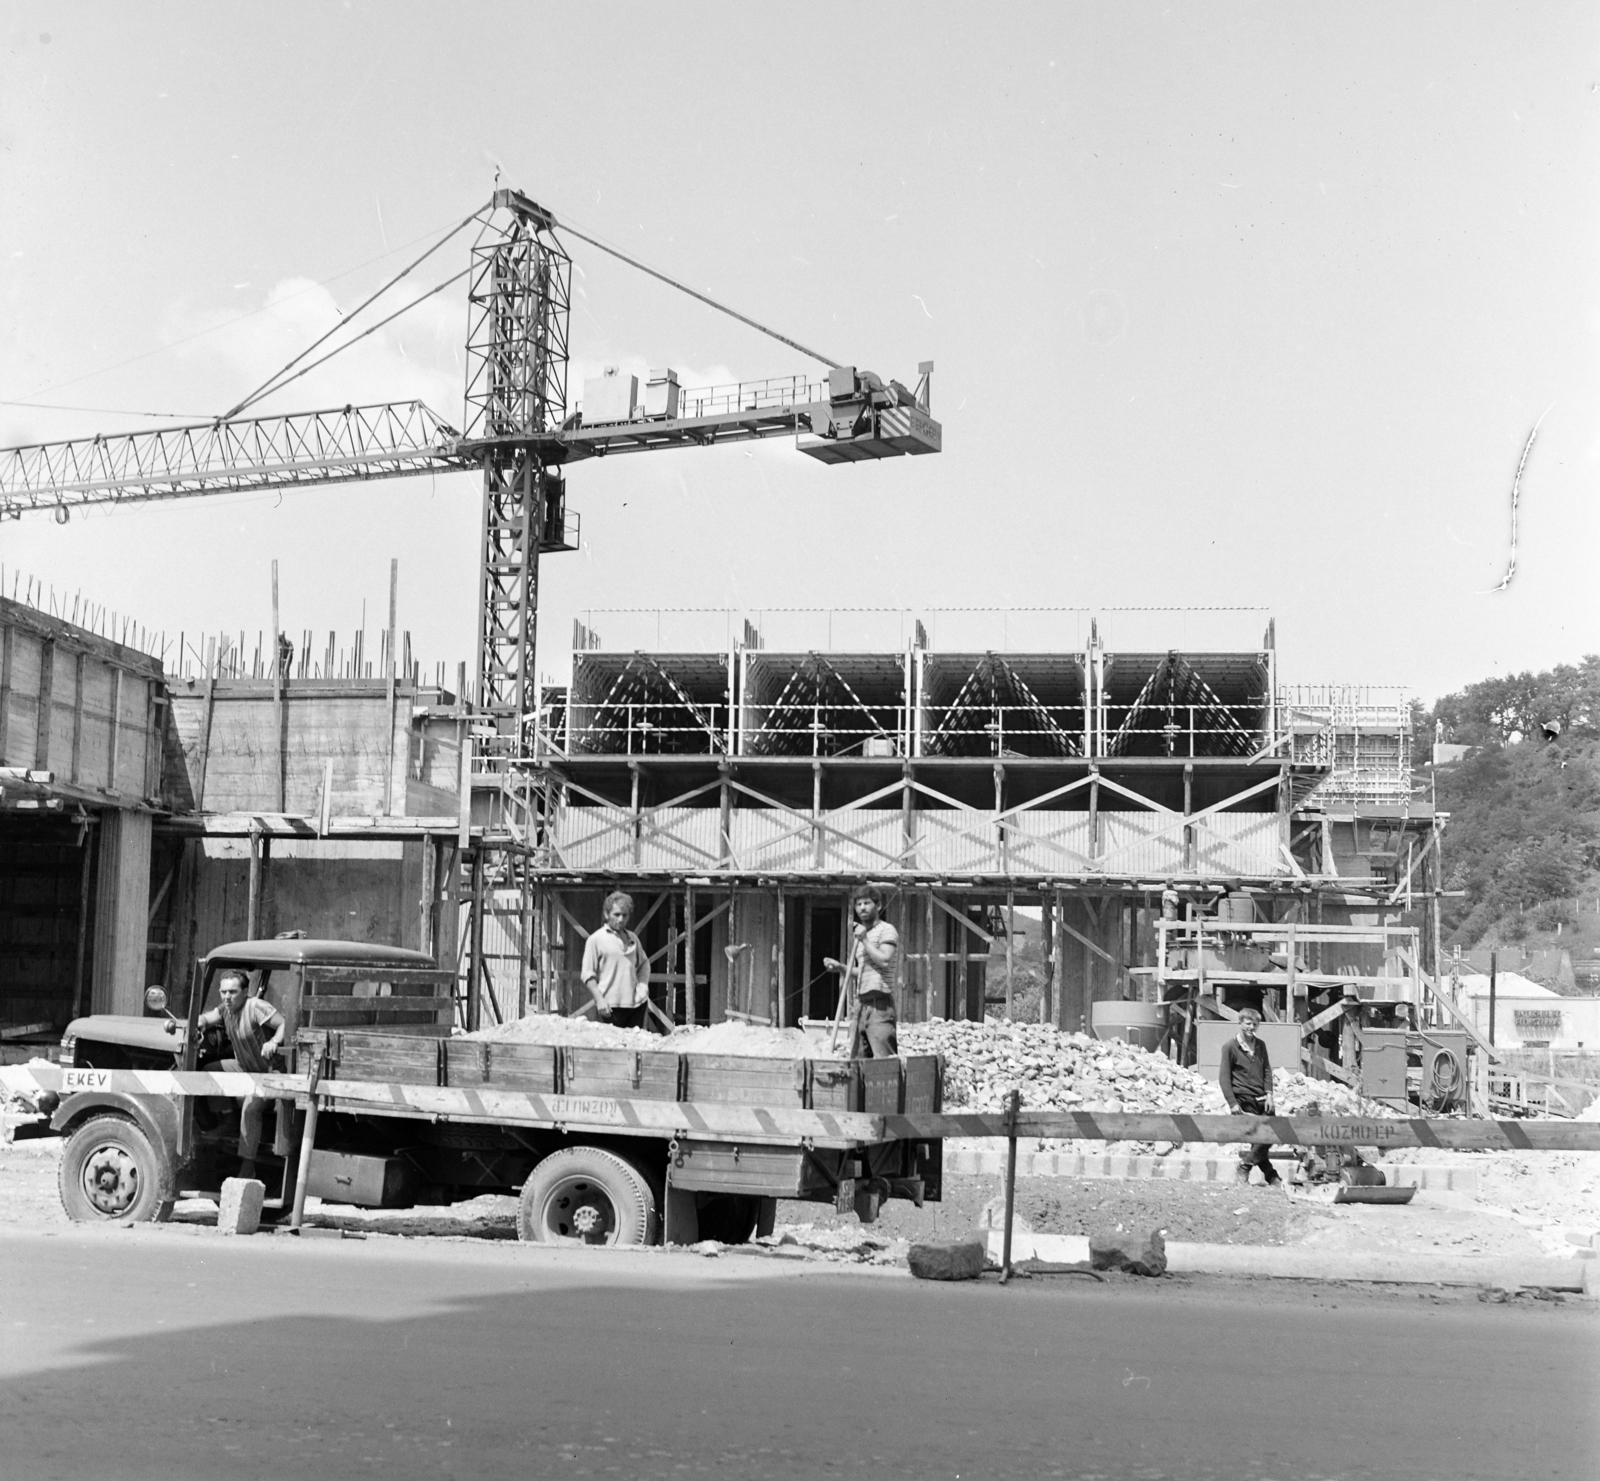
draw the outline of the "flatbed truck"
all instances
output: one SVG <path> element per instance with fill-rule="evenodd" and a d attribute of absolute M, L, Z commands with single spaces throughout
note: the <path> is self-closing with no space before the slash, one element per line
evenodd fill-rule
<path fill-rule="evenodd" d="M 640 1050 L 468 1038 L 452 1032 L 454 975 L 418 951 L 334 941 L 276 939 L 220 945 L 197 964 L 186 1018 L 94 1016 L 73 1022 L 61 1044 L 59 1089 L 41 1091 L 39 1132 L 65 1137 L 59 1184 L 64 1208 L 74 1220 L 128 1222 L 166 1219 L 179 1196 L 214 1195 L 239 1169 L 239 1109 L 251 1095 L 268 1103 L 256 1174 L 266 1185 L 266 1220 L 289 1220 L 307 1197 L 377 1209 L 442 1204 L 489 1192 L 518 1196 L 518 1235 L 533 1242 L 608 1244 L 742 1242 L 771 1229 L 778 1199 L 820 1200 L 871 1222 L 885 1198 L 933 1201 L 940 1197 L 941 1139 L 883 1135 L 884 1116 L 941 1111 L 942 1061 L 934 1055 L 863 1061 L 735 1056 L 678 1051 L 670 1038 Z M 266 997 L 287 1020 L 285 1072 L 242 1076 L 215 1067 L 232 1049 L 198 1024 L 225 969 L 248 974 L 250 995 Z M 161 1015 L 165 994 L 155 988 L 147 1001 Z"/>

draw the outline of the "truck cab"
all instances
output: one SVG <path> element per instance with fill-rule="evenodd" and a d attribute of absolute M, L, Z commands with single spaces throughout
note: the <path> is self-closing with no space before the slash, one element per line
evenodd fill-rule
<path fill-rule="evenodd" d="M 311 1031 L 350 1027 L 415 1036 L 447 1037 L 453 1016 L 453 976 L 422 952 L 362 943 L 290 938 L 227 943 L 197 962 L 184 1019 L 166 1012 L 164 993 L 151 989 L 147 1016 L 90 1015 L 69 1024 L 57 1057 L 63 1068 L 83 1070 L 192 1071 L 217 1067 L 233 1053 L 223 1030 L 199 1026 L 202 1015 L 217 1007 L 219 978 L 229 969 L 246 974 L 249 995 L 269 1000 L 287 1022 L 281 1068 L 294 1073 L 296 1056 Z M 223 1096 L 140 1093 L 89 1086 L 40 1103 L 52 1132 L 65 1136 L 60 1189 L 68 1215 L 82 1220 L 164 1218 L 180 1191 L 214 1192 L 239 1169 L 240 1099 Z M 268 1101 L 256 1173 L 267 1185 L 269 1214 L 283 1211 L 292 1192 L 295 1110 L 291 1100 Z"/>

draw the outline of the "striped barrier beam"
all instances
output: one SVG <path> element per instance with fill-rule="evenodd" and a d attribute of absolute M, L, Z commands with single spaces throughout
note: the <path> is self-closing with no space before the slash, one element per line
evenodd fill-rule
<path fill-rule="evenodd" d="M 1600 1124 L 1555 1119 L 1505 1120 L 1438 1118 L 1300 1118 L 1296 1117 L 1023 1111 L 1013 1122 L 1002 1113 L 887 1116 L 882 1119 L 886 1138 L 967 1137 L 1192 1143 L 1257 1143 L 1313 1146 L 1346 1145 L 1474 1150 L 1600 1150 Z"/>
<path fill-rule="evenodd" d="M 1294 1145 L 1348 1145 L 1473 1150 L 1600 1150 L 1600 1124 L 1556 1119 L 1500 1120 L 1441 1118 L 1314 1118 L 1090 1112 L 1022 1112 L 1014 1120 L 1001 1113 L 937 1113 L 906 1115 L 822 1112 L 788 1108 L 528 1092 L 484 1086 L 468 1089 L 387 1082 L 323 1081 L 318 1091 L 322 1105 L 361 1113 L 432 1117 L 492 1124 L 556 1125 L 570 1130 L 778 1144 L 803 1142 L 839 1147 L 892 1140 L 928 1140 L 957 1137 L 1196 1143 L 1260 1143 Z M 0 1066 L 0 1087 L 24 1093 L 102 1091 L 149 1095 L 305 1098 L 309 1084 L 303 1077 L 236 1073 L 66 1069 L 49 1066 Z"/>
<path fill-rule="evenodd" d="M 306 1081 L 288 1076 L 259 1076 L 246 1073 L 211 1071 L 98 1070 L 41 1066 L 0 1066 L 0 1089 L 31 1096 L 45 1090 L 64 1096 L 75 1093 L 93 1091 L 148 1095 L 214 1096 L 241 1099 L 265 1095 L 293 1095 L 294 1089 L 269 1091 L 261 1088 L 268 1080 L 280 1080 L 304 1093 Z"/>

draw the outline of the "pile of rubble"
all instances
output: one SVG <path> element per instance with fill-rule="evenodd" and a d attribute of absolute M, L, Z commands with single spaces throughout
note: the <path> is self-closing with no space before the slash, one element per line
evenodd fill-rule
<path fill-rule="evenodd" d="M 680 1027 L 668 1035 L 640 1029 L 624 1028 L 587 1017 L 570 1017 L 554 1014 L 535 1014 L 497 1026 L 481 1029 L 464 1037 L 482 1040 L 655 1051 L 795 1059 L 831 1057 L 825 1043 L 811 1038 L 798 1028 L 775 1028 L 732 1020 L 708 1027 Z"/>
<path fill-rule="evenodd" d="M 1227 1108 L 1217 1082 L 1160 1055 L 1117 1041 L 1101 1041 L 1080 1033 L 1063 1033 L 1049 1025 L 1014 1023 L 991 1018 L 983 1023 L 939 1020 L 899 1026 L 901 1053 L 945 1055 L 945 1106 L 986 1112 L 1002 1110 L 1009 1090 L 1020 1089 L 1024 1109 L 1183 1114 L 1226 1114 Z M 1275 1100 L 1278 1113 L 1296 1116 L 1315 1101 L 1323 1115 L 1394 1115 L 1336 1082 L 1315 1080 L 1281 1069 L 1275 1070 Z"/>

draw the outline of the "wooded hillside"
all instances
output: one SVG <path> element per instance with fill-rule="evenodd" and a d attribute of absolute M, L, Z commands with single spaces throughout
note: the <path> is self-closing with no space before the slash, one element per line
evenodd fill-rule
<path fill-rule="evenodd" d="M 1452 816 L 1444 838 L 1445 885 L 1466 897 L 1444 901 L 1443 919 L 1449 942 L 1466 946 L 1559 937 L 1563 945 L 1578 946 L 1573 927 L 1587 924 L 1579 902 L 1596 898 L 1600 868 L 1600 657 L 1590 655 L 1578 665 L 1481 681 L 1440 699 L 1419 717 L 1416 752 L 1422 782 L 1435 738 L 1475 748 L 1462 760 L 1436 768 L 1437 806 Z"/>

